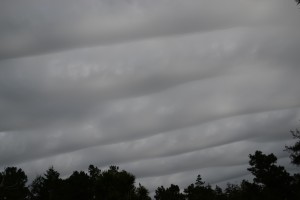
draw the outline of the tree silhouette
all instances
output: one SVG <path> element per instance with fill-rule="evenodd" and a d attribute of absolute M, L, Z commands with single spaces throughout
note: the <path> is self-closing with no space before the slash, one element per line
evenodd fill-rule
<path fill-rule="evenodd" d="M 145 187 L 140 184 L 139 185 L 138 189 L 137 187 L 136 190 L 136 195 L 135 199 L 138 200 L 151 200 L 151 198 L 149 196 L 149 192 Z"/>
<path fill-rule="evenodd" d="M 110 167 L 107 171 L 103 171 L 102 173 L 97 179 L 95 183 L 95 199 L 116 200 L 128 200 L 133 198 L 135 190 L 134 181 L 135 183 L 135 177 L 131 174 L 123 170 L 124 171 L 119 171 L 119 168 L 116 166 L 110 166 Z"/>
<path fill-rule="evenodd" d="M 296 130 L 292 130 L 290 131 L 292 134 L 294 139 L 298 139 L 294 145 L 290 146 L 286 146 L 285 149 L 287 151 L 290 153 L 291 163 L 296 164 L 294 165 L 300 166 L 300 132 L 297 128 Z M 299 1 L 300 3 L 300 0 Z"/>
<path fill-rule="evenodd" d="M 48 190 L 49 198 L 51 200 L 55 200 L 62 199 L 61 193 L 61 189 L 62 181 L 59 177 L 60 176 L 59 172 L 58 172 L 52 167 L 48 169 L 44 175 L 46 177 L 44 178 L 45 184 Z"/>
<path fill-rule="evenodd" d="M 143 186 L 139 184 L 138 188 L 134 187 L 135 178 L 133 175 L 123 170 L 121 172 L 117 166 L 110 166 L 108 170 L 102 171 L 98 168 L 92 165 L 90 165 L 88 169 L 89 173 L 75 171 L 67 178 L 63 180 L 59 177 L 60 175 L 53 167 L 49 168 L 43 176 L 36 177 L 30 186 L 30 192 L 29 199 L 32 200 L 61 200 L 59 199 L 68 200 L 74 199 L 81 200 L 145 200 L 151 200 L 148 190 Z"/>
<path fill-rule="evenodd" d="M 251 167 L 247 169 L 254 175 L 254 183 L 260 184 L 262 186 L 263 192 L 266 196 L 266 198 L 277 199 L 282 199 L 289 198 L 291 194 L 291 189 L 292 178 L 286 170 L 281 166 L 276 166 L 277 159 L 274 154 L 265 155 L 260 151 L 256 151 L 254 155 L 249 155 L 250 160 L 249 163 Z"/>
<path fill-rule="evenodd" d="M 91 200 L 93 196 L 92 189 L 92 183 L 90 178 L 85 172 L 81 171 L 82 172 L 75 171 L 71 176 L 64 181 L 64 199 L 67 200 L 71 200 L 75 199 L 80 200 Z"/>
<path fill-rule="evenodd" d="M 291 190 L 292 191 L 293 191 L 294 200 L 295 199 L 300 199 L 300 189 L 299 191 L 300 185 L 300 174 L 298 173 L 296 174 L 294 174 L 293 179 Z"/>
<path fill-rule="evenodd" d="M 47 191 L 47 189 L 44 183 L 44 180 L 42 176 L 37 176 L 33 181 L 29 187 L 31 192 L 30 195 L 30 199 L 33 200 L 46 200 L 48 196 Z"/>
<path fill-rule="evenodd" d="M 101 170 L 97 167 L 96 167 L 93 165 L 89 165 L 88 169 L 89 173 L 89 177 L 91 182 L 91 194 L 93 198 L 96 196 L 96 183 L 99 178 L 100 178 L 101 174 Z"/>
<path fill-rule="evenodd" d="M 222 188 L 217 185 L 216 184 L 214 192 L 215 194 L 215 198 L 213 199 L 220 200 L 225 200 L 226 198 L 225 194 L 223 192 Z"/>
<path fill-rule="evenodd" d="M 194 184 L 189 185 L 186 189 L 184 189 L 185 196 L 186 194 L 187 199 L 192 200 L 196 200 L 200 199 L 207 200 L 213 199 L 215 197 L 215 193 L 213 189 L 212 189 L 210 185 L 204 185 L 205 183 L 206 182 L 202 181 L 201 175 L 198 175 L 195 184 Z"/>
<path fill-rule="evenodd" d="M 163 186 L 157 188 L 156 192 L 155 190 L 155 194 L 154 198 L 157 200 L 185 200 L 185 196 L 181 193 L 179 187 L 180 186 L 171 184 L 172 185 L 168 188 L 164 188 Z"/>
<path fill-rule="evenodd" d="M 0 200 L 14 200 L 25 199 L 27 196 L 29 192 L 26 186 L 25 185 L 27 181 L 27 177 L 23 170 L 15 167 L 8 167 L 3 171 L 5 172 L 0 173 Z"/>
<path fill-rule="evenodd" d="M 58 200 L 63 199 L 63 193 L 62 189 L 63 187 L 63 183 L 62 179 L 59 178 L 60 174 L 52 167 L 48 169 L 44 175 L 45 176 L 39 176 L 34 180 L 30 186 L 31 190 L 31 197 L 32 199 L 45 200 Z"/>
<path fill-rule="evenodd" d="M 241 189 L 239 185 L 235 184 L 228 183 L 226 188 L 225 189 L 225 194 L 227 198 L 228 199 L 232 200 L 236 200 L 243 199 L 240 197 L 242 197 L 241 193 Z"/>
<path fill-rule="evenodd" d="M 93 180 L 97 180 L 99 178 L 101 174 L 101 170 L 97 167 L 96 167 L 93 165 L 89 165 L 88 169 L 90 178 Z"/>
<path fill-rule="evenodd" d="M 297 140 L 294 145 L 290 146 L 285 146 L 285 151 L 287 151 L 290 153 L 291 163 L 299 167 L 300 165 L 300 131 L 297 129 L 293 130 L 290 130 L 290 132 L 295 140 L 296 138 Z M 293 195 L 297 198 L 295 199 L 300 199 L 300 189 L 299 191 L 300 185 L 300 174 L 298 173 L 299 174 L 294 174 L 293 177 L 292 185 L 290 189 L 293 193 Z M 300 1 L 300 0 L 296 2 L 298 2 L 299 5 Z"/>
<path fill-rule="evenodd" d="M 240 185 L 240 193 L 241 199 L 246 200 L 262 200 L 264 199 L 262 193 L 262 189 L 261 185 L 254 183 L 252 183 L 246 180 L 243 180 Z"/>
<path fill-rule="evenodd" d="M 200 174 L 196 176 L 198 177 L 197 178 L 195 184 L 196 186 L 201 187 L 206 183 L 202 181 L 202 178 Z"/>

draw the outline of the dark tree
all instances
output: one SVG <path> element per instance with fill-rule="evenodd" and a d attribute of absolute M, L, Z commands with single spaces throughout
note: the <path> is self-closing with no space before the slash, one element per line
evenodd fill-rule
<path fill-rule="evenodd" d="M 71 176 L 64 181 L 64 192 L 63 190 L 65 200 L 71 200 L 75 199 L 80 200 L 91 200 L 93 195 L 92 192 L 92 186 L 90 178 L 85 172 L 81 171 L 82 172 L 75 171 Z"/>
<path fill-rule="evenodd" d="M 62 199 L 62 190 L 61 192 L 62 186 L 62 181 L 59 176 L 60 176 L 60 173 L 53 169 L 55 168 L 52 167 L 48 169 L 44 175 L 46 177 L 44 178 L 46 187 L 48 189 L 49 199 L 50 200 L 55 200 Z"/>
<path fill-rule="evenodd" d="M 4 170 L 5 171 L 0 173 L 0 200 L 13 200 L 26 199 L 29 193 L 28 189 L 25 185 L 27 181 L 27 177 L 22 169 L 19 169 L 15 167 L 8 167 Z"/>
<path fill-rule="evenodd" d="M 259 185 L 255 183 L 252 183 L 246 180 L 243 180 L 240 185 L 240 193 L 241 199 L 246 200 L 262 200 L 264 199 L 262 193 L 262 187 Z"/>
<path fill-rule="evenodd" d="M 63 183 L 62 179 L 59 178 L 60 174 L 52 167 L 48 169 L 44 175 L 45 176 L 39 176 L 34 180 L 30 186 L 31 190 L 31 199 L 48 200 L 58 200 L 63 199 L 63 194 L 62 196 L 63 190 Z"/>
<path fill-rule="evenodd" d="M 101 175 L 96 181 L 95 186 L 96 190 L 95 193 L 95 197 L 96 199 L 115 200 L 128 200 L 133 198 L 135 194 L 135 185 L 134 187 L 135 178 L 133 175 L 123 170 L 124 171 L 119 171 L 119 168 L 116 166 L 110 166 L 109 170 L 105 171 L 103 171 Z"/>
<path fill-rule="evenodd" d="M 202 178 L 200 174 L 196 176 L 198 177 L 197 178 L 195 184 L 195 185 L 199 187 L 202 187 L 205 183 L 206 182 L 202 181 Z"/>
<path fill-rule="evenodd" d="M 294 174 L 293 179 L 292 185 L 291 189 L 293 192 L 294 199 L 300 199 L 300 189 L 299 191 L 300 185 L 300 174 L 298 173 L 299 174 Z"/>
<path fill-rule="evenodd" d="M 137 189 L 136 187 L 136 192 L 135 199 L 138 200 L 151 200 L 151 198 L 149 196 L 149 192 L 145 187 L 140 184 L 139 183 L 139 187 Z"/>
<path fill-rule="evenodd" d="M 295 0 L 299 6 L 300 3 L 300 0 Z"/>
<path fill-rule="evenodd" d="M 88 169 L 89 173 L 89 177 L 91 182 L 91 189 L 92 197 L 95 197 L 96 195 L 96 185 L 97 179 L 98 181 L 101 176 L 101 170 L 97 167 L 96 167 L 93 165 L 89 165 Z"/>
<path fill-rule="evenodd" d="M 215 194 L 214 190 L 212 189 L 210 185 L 204 185 L 205 183 L 206 182 L 202 181 L 201 175 L 198 175 L 196 180 L 195 184 L 193 184 L 189 185 L 185 190 L 184 188 L 184 192 L 188 200 L 199 200 L 197 199 L 209 200 L 214 199 L 216 195 Z"/>
<path fill-rule="evenodd" d="M 226 188 L 225 189 L 225 194 L 227 198 L 227 199 L 234 200 L 238 200 L 242 199 L 241 189 L 239 185 L 235 184 L 228 183 Z"/>
<path fill-rule="evenodd" d="M 292 133 L 293 137 L 293 138 L 298 140 L 294 145 L 290 146 L 286 146 L 285 149 L 287 151 L 290 153 L 291 162 L 296 165 L 299 166 L 300 166 L 300 132 L 297 128 L 294 132 L 294 130 L 289 131 Z M 300 0 L 299 1 L 300 3 Z"/>
<path fill-rule="evenodd" d="M 251 167 L 247 169 L 254 175 L 254 183 L 259 184 L 262 186 L 263 191 L 265 198 L 270 199 L 287 199 L 291 196 L 291 192 L 290 187 L 291 189 L 292 178 L 286 170 L 281 166 L 276 166 L 277 159 L 274 154 L 265 155 L 260 151 L 256 151 L 254 155 L 249 155 L 250 159 L 249 163 Z"/>
<path fill-rule="evenodd" d="M 159 187 L 156 189 L 154 198 L 157 200 L 163 200 L 167 198 L 166 189 L 165 190 L 164 186 L 160 186 L 162 187 Z"/>
<path fill-rule="evenodd" d="M 155 194 L 154 198 L 157 200 L 185 200 L 185 196 L 181 193 L 178 185 L 174 185 L 172 183 L 170 187 L 165 189 L 163 186 L 157 188 L 156 192 L 155 190 Z"/>
<path fill-rule="evenodd" d="M 97 180 L 101 175 L 101 170 L 97 167 L 96 167 L 93 165 L 89 165 L 88 169 L 90 178 L 93 180 Z"/>
<path fill-rule="evenodd" d="M 215 194 L 215 199 L 218 200 L 226 200 L 226 197 L 224 193 L 223 192 L 222 188 L 217 185 L 216 184 L 214 192 Z"/>
<path fill-rule="evenodd" d="M 47 189 L 44 182 L 44 178 L 41 176 L 37 176 L 33 181 L 29 187 L 30 187 L 30 199 L 33 200 L 40 200 L 47 199 L 48 195 Z"/>

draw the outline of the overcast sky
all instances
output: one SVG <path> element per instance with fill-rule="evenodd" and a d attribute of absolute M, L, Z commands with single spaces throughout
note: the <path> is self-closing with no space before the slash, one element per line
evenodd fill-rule
<path fill-rule="evenodd" d="M 153 192 L 158 186 L 173 183 L 184 187 L 195 181 L 197 174 L 201 174 L 204 180 L 212 184 L 220 184 L 250 177 L 247 169 L 248 155 L 258 149 L 278 156 L 280 164 L 285 165 L 291 173 L 294 169 L 289 163 L 288 154 L 283 151 L 285 145 L 293 143 L 289 130 L 299 127 L 300 113 L 300 25 L 300 11 L 293 0 L 96 0 L 3 0 L 0 4 L 0 169 L 9 166 L 22 167 L 31 179 L 53 165 L 64 177 L 76 170 L 86 170 L 90 163 L 102 168 L 115 164 L 137 176 L 137 180 Z"/>

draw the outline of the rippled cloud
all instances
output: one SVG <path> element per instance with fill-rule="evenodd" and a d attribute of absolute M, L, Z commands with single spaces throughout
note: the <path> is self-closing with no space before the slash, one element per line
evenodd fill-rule
<path fill-rule="evenodd" d="M 285 145 L 292 142 L 288 131 L 299 126 L 300 110 L 299 25 L 299 11 L 292 1 L 282 2 L 278 0 L 249 1 L 192 1 L 134 1 L 71 1 L 67 0 L 50 2 L 29 0 L 25 1 L 2 1 L 0 17 L 0 167 L 12 165 L 21 166 L 32 178 L 52 165 L 64 175 L 68 175 L 74 170 L 86 170 L 89 164 L 105 167 L 115 164 L 131 172 L 152 191 L 158 186 L 174 183 L 183 187 L 192 182 L 200 172 L 208 183 L 219 184 L 249 176 L 247 169 L 248 155 L 258 149 L 269 153 L 273 152 L 280 158 L 280 162 L 292 171 L 287 153 L 282 151 Z"/>

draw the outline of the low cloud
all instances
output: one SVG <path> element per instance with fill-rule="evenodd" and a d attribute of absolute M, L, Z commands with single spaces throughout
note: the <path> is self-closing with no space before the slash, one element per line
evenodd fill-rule
<path fill-rule="evenodd" d="M 248 155 L 258 149 L 268 153 L 274 152 L 280 159 L 281 163 L 291 171 L 287 152 L 282 151 L 285 145 L 292 143 L 289 131 L 299 125 L 300 111 L 299 47 L 299 12 L 292 2 L 269 1 L 242 1 L 232 0 L 225 2 L 205 1 L 163 1 L 159 2 L 141 1 L 93 1 L 72 3 L 68 0 L 45 2 L 31 0 L 27 3 L 19 1 L 5 2 L 0 10 L 0 28 L 0 167 L 15 165 L 22 167 L 31 178 L 53 165 L 65 176 L 76 170 L 86 170 L 89 164 L 95 164 L 103 168 L 116 164 L 132 173 L 153 192 L 157 186 L 174 183 L 184 187 L 193 181 L 200 172 L 208 182 L 216 184 L 248 177 L 247 169 Z"/>

